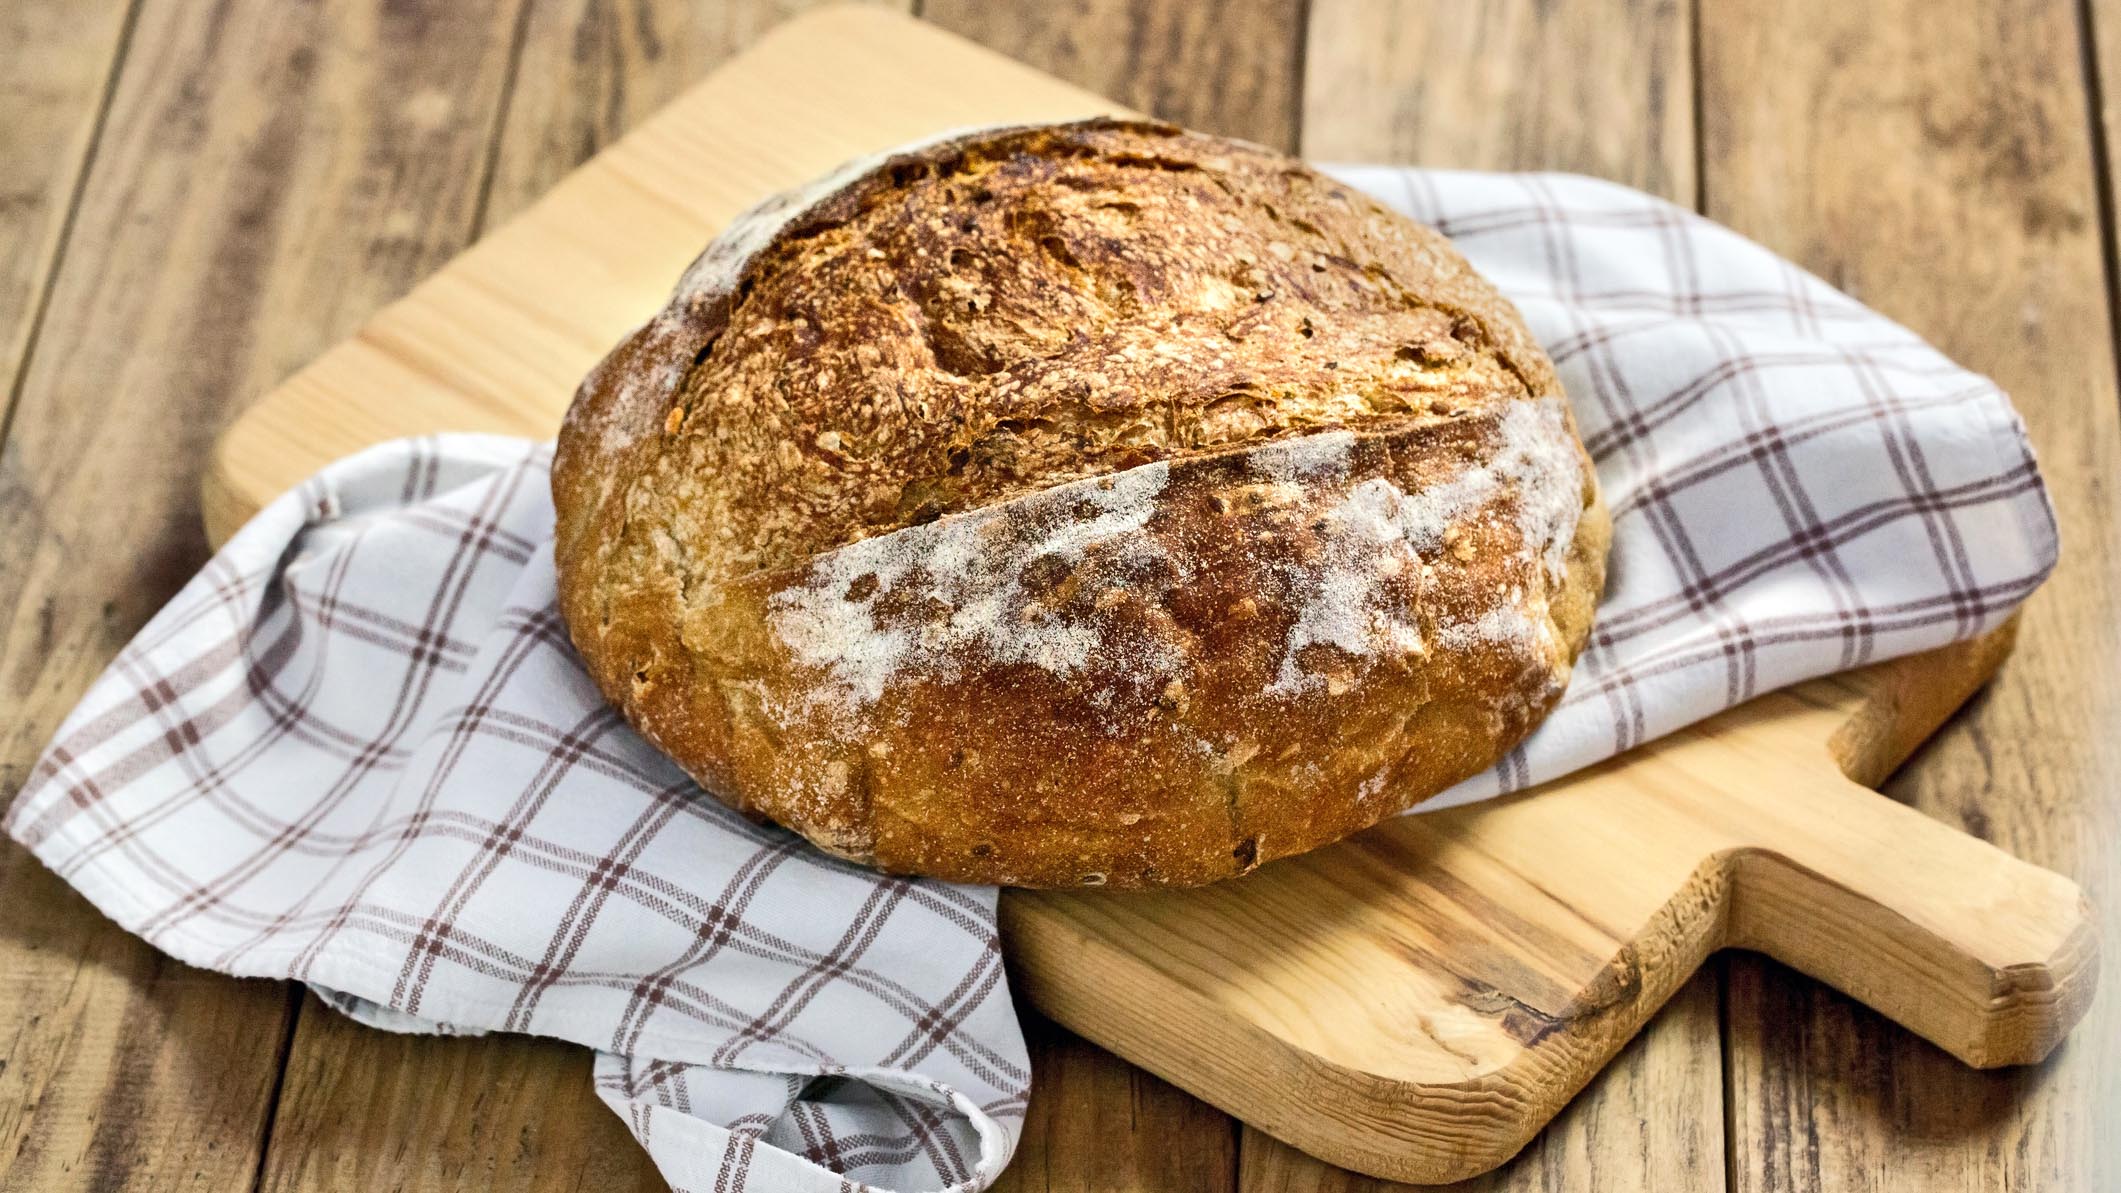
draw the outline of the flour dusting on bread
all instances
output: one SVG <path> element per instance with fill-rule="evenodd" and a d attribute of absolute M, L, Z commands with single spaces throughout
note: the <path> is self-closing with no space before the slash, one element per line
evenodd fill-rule
<path fill-rule="evenodd" d="M 1316 559 L 1291 570 L 1294 582 L 1309 590 L 1284 644 L 1279 669 L 1269 691 L 1279 695 L 1297 694 L 1331 682 L 1326 676 L 1306 670 L 1303 661 L 1308 648 L 1321 645 L 1335 648 L 1351 659 L 1364 663 L 1379 656 L 1417 654 L 1423 649 L 1414 604 L 1389 598 L 1388 583 L 1420 565 L 1399 516 L 1405 497 L 1388 479 L 1372 477 L 1351 489 L 1343 500 L 1327 510 L 1320 531 L 1321 548 Z"/>
<path fill-rule="evenodd" d="M 1292 481 L 1332 479 L 1345 475 L 1350 450 L 1356 440 L 1353 432 L 1343 430 L 1318 433 L 1270 442 L 1251 451 L 1248 462 L 1253 471 L 1271 480 Z"/>
<path fill-rule="evenodd" d="M 1396 597 L 1395 579 L 1471 531 L 1480 517 L 1505 499 L 1514 502 L 1520 553 L 1539 562 L 1542 582 L 1548 573 L 1558 578 L 1582 510 L 1582 466 L 1559 398 L 1510 402 L 1498 419 L 1494 455 L 1468 464 L 1448 482 L 1409 492 L 1383 476 L 1358 483 L 1324 515 L 1319 556 L 1296 577 L 1309 593 L 1286 640 L 1271 692 L 1293 696 L 1332 683 L 1329 676 L 1305 668 L 1306 651 L 1315 646 L 1333 646 L 1361 669 L 1376 660 L 1420 654 L 1425 648 L 1416 607 Z M 1473 626 L 1453 626 L 1441 643 L 1456 651 L 1479 643 L 1535 647 L 1540 640 L 1522 604 L 1498 605 Z M 1331 436 L 1315 436 L 1275 452 L 1273 466 L 1288 471 L 1290 459 L 1327 458 L 1316 448 L 1308 457 L 1293 448 Z M 1544 591 L 1532 594 L 1544 622 Z"/>
<path fill-rule="evenodd" d="M 1454 650 L 1465 651 L 1493 645 L 1506 645 L 1528 650 L 1536 649 L 1552 636 L 1551 624 L 1544 618 L 1533 618 L 1521 602 L 1493 606 L 1472 620 L 1447 622 L 1438 630 L 1437 637 L 1440 644 Z"/>
<path fill-rule="evenodd" d="M 1524 550 L 1540 560 L 1548 573 L 1559 575 L 1583 505 L 1583 464 L 1567 422 L 1563 400 L 1549 398 L 1507 403 L 1498 422 L 1499 448 L 1494 458 L 1468 467 L 1448 482 L 1411 493 L 1399 493 L 1397 520 L 1409 540 L 1425 551 L 1437 547 L 1468 514 L 1507 492 L 1514 495 Z"/>
<path fill-rule="evenodd" d="M 1073 571 L 1094 554 L 1122 562 L 1164 550 L 1144 529 L 1169 476 L 1169 464 L 1158 462 L 1113 475 L 1063 485 L 1011 506 L 991 507 L 861 541 L 817 557 L 803 582 L 776 593 L 769 604 L 771 628 L 798 663 L 825 671 L 832 681 L 817 692 L 826 713 L 839 718 L 873 704 L 897 681 L 949 680 L 970 663 L 1027 664 L 1061 677 L 1080 673 L 1101 649 L 1115 645 L 1110 607 L 1096 601 L 1048 604 L 1026 582 L 1036 564 L 1049 559 Z"/>
<path fill-rule="evenodd" d="M 1101 120 L 956 135 L 862 160 L 746 213 L 689 268 L 667 306 L 589 375 L 563 425 L 553 470 L 560 609 L 599 689 L 715 796 L 791 827 L 840 856 L 957 881 L 1119 887 L 1197 885 L 1347 835 L 1493 763 L 1551 708 L 1587 635 L 1611 529 L 1551 367 L 1517 313 L 1436 233 L 1282 154 L 1151 122 Z"/>

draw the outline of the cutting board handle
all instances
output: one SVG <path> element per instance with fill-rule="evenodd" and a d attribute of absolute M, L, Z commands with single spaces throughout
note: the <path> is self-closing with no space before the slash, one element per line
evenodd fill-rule
<path fill-rule="evenodd" d="M 1726 944 L 1766 953 L 1861 1000 L 1977 1068 L 2025 1064 L 2043 1059 L 2086 1008 L 2096 977 L 2096 928 L 2091 908 L 2077 885 L 1849 780 L 1792 784 L 1776 802 L 1774 819 L 1749 825 L 1754 843 L 1730 855 L 1731 889 Z"/>

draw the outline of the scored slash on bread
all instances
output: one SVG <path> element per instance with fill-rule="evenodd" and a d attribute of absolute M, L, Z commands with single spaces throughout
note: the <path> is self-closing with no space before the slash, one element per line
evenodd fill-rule
<path fill-rule="evenodd" d="M 1161 124 L 1104 120 L 966 133 L 851 168 L 741 219 L 687 274 L 669 305 L 585 380 L 561 434 L 553 475 L 562 612 L 597 683 L 637 727 L 720 799 L 793 828 L 831 852 L 898 872 L 1031 886 L 1202 884 L 1341 838 L 1490 766 L 1554 706 L 1584 640 L 1602 581 L 1610 527 L 1557 380 L 1514 309 L 1439 236 L 1286 156 Z"/>

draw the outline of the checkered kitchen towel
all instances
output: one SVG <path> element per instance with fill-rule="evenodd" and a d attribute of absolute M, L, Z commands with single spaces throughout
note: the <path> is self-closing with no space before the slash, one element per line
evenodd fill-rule
<path fill-rule="evenodd" d="M 448 437 L 386 444 L 334 465 L 260 515 L 128 647 L 63 726 L 10 812 L 9 831 L 116 920 L 180 959 L 226 972 L 303 979 L 346 1013 L 394 1031 L 531 1031 L 596 1048 L 596 1083 L 674 1184 L 687 1189 L 835 1189 L 981 1187 L 1007 1162 L 1024 1114 L 1028 1063 L 999 964 L 993 890 L 886 878 L 833 861 L 704 797 L 606 708 L 574 658 L 554 608 L 546 448 L 518 440 Z M 1997 623 L 2040 582 L 2056 559 L 2055 527 L 2019 423 L 2003 395 L 1901 329 L 1740 237 L 1647 196 L 1586 179 L 1350 168 L 1341 176 L 1443 230 L 1518 303 L 1557 363 L 1599 467 L 1616 526 L 1609 594 L 1564 705 L 1522 750 L 1431 806 L 1475 798 L 1564 773 L 1784 683 L 1971 636 Z"/>

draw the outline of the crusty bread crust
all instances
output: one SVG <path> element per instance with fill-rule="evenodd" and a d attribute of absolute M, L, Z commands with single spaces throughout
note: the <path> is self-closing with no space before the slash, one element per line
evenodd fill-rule
<path fill-rule="evenodd" d="M 832 852 L 898 872 L 1030 886 L 1203 884 L 1345 836 L 1490 766 L 1553 707 L 1584 641 L 1602 582 L 1610 527 L 1558 382 L 1515 311 L 1438 236 L 1292 160 L 1256 147 L 1142 122 L 1092 122 L 966 134 L 851 169 L 757 211 L 710 247 L 663 311 L 586 379 L 561 434 L 553 476 L 562 613 L 597 683 L 637 727 L 722 800 L 791 827 Z"/>

